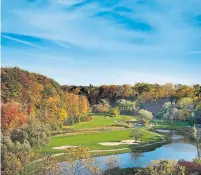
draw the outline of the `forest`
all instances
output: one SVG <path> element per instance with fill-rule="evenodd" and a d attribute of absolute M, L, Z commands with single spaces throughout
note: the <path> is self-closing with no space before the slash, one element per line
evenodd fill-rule
<path fill-rule="evenodd" d="M 138 116 L 138 120 L 146 126 L 150 124 L 152 120 L 157 119 L 165 121 L 169 123 L 184 122 L 191 126 L 197 125 L 201 125 L 201 85 L 197 84 L 191 86 L 179 84 L 175 85 L 170 83 L 165 85 L 144 83 L 137 83 L 134 85 L 107 85 L 97 86 L 93 85 L 85 86 L 61 85 L 54 80 L 43 75 L 26 71 L 17 67 L 11 68 L 5 67 L 1 69 L 1 125 L 2 129 L 1 138 L 1 151 L 2 165 L 1 172 L 6 175 L 14 174 L 15 172 L 23 174 L 25 167 L 32 161 L 36 159 L 38 155 L 33 150 L 47 147 L 51 140 L 51 135 L 61 130 L 66 127 L 79 125 L 79 123 L 92 121 L 93 117 L 89 114 L 107 114 L 111 117 L 116 117 L 120 115 Z M 133 134 L 138 138 L 139 134 L 135 131 Z"/>

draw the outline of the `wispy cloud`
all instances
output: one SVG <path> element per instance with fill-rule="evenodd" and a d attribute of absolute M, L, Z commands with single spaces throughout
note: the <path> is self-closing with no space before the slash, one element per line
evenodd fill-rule
<path fill-rule="evenodd" d="M 38 45 L 33 44 L 33 43 L 22 40 L 8 36 L 2 35 L 2 39 L 3 38 L 17 42 L 30 46 L 35 48 L 44 50 L 45 48 Z"/>

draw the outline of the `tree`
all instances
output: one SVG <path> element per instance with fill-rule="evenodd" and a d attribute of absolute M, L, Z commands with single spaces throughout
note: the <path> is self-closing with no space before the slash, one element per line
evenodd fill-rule
<path fill-rule="evenodd" d="M 96 105 L 93 105 L 92 108 L 92 112 L 97 113 L 109 113 L 110 111 L 110 106 L 108 101 L 104 99 L 101 99 L 100 103 Z"/>
<path fill-rule="evenodd" d="M 142 109 L 141 108 L 138 112 L 138 119 L 139 121 L 144 123 L 145 124 L 149 124 L 151 120 L 153 117 L 152 113 L 146 110 Z"/>
<path fill-rule="evenodd" d="M 160 175 L 158 174 L 163 175 L 185 175 L 185 168 L 183 166 L 179 166 L 176 161 L 158 160 L 160 161 L 153 161 L 152 164 L 145 168 L 141 169 L 138 170 L 136 174 L 137 175 Z"/>
<path fill-rule="evenodd" d="M 50 155 L 46 155 L 40 163 L 41 164 L 37 164 L 37 168 L 36 166 L 33 173 L 36 174 L 46 175 L 47 174 L 60 175 L 61 173 L 61 172 L 58 161 L 57 162 L 56 158 Z M 30 173 L 30 170 L 27 170 L 27 174 Z M 26 171 L 23 173 L 26 174 Z"/>
<path fill-rule="evenodd" d="M 201 102 L 198 102 L 194 110 L 194 123 L 196 123 L 201 124 Z"/>
<path fill-rule="evenodd" d="M 110 108 L 106 107 L 101 104 L 97 104 L 99 105 L 93 105 L 92 108 L 92 112 L 97 113 L 108 113 L 110 110 Z"/>
<path fill-rule="evenodd" d="M 176 98 L 181 99 L 179 98 L 189 97 L 193 97 L 194 96 L 194 92 L 193 88 L 186 85 L 178 85 L 177 89 L 176 90 L 176 95 L 175 93 Z"/>
<path fill-rule="evenodd" d="M 19 103 L 13 102 L 9 102 L 11 103 L 2 104 L 2 117 L 1 115 L 2 128 L 8 130 L 12 131 L 14 128 L 18 126 L 24 124 L 22 123 L 26 123 L 27 119 L 23 112 L 22 113 L 21 105 Z"/>
<path fill-rule="evenodd" d="M 68 113 L 71 120 L 71 124 L 74 124 L 79 115 L 79 96 L 75 94 L 71 93 L 66 93 L 66 105 L 67 113 Z"/>
<path fill-rule="evenodd" d="M 178 108 L 182 109 L 183 108 L 187 108 L 185 109 L 192 110 L 193 108 L 193 99 L 189 97 L 184 97 L 186 98 L 181 98 L 177 103 Z"/>
<path fill-rule="evenodd" d="M 176 107 L 175 109 L 175 104 L 170 102 L 166 102 L 163 106 L 161 112 L 160 112 L 162 115 L 164 120 L 166 120 L 168 122 L 174 122 L 176 119 L 178 115 L 178 111 Z"/>
<path fill-rule="evenodd" d="M 131 137 L 134 137 L 135 139 L 135 141 L 137 141 L 144 135 L 139 131 L 141 130 L 135 128 L 132 130 Z"/>
<path fill-rule="evenodd" d="M 86 96 L 80 96 L 79 99 L 79 123 L 80 121 L 80 117 L 82 117 L 86 116 L 89 109 L 89 104 L 87 99 Z"/>
<path fill-rule="evenodd" d="M 194 125 L 191 130 L 190 133 L 190 137 L 194 140 L 195 144 L 196 144 L 198 157 L 201 158 L 200 150 L 201 148 L 201 131 L 194 126 L 196 125 Z"/>
<path fill-rule="evenodd" d="M 141 95 L 145 92 L 150 92 L 152 88 L 150 84 L 144 83 L 136 83 L 134 87 L 134 88 L 137 93 L 137 94 Z"/>
<path fill-rule="evenodd" d="M 100 104 L 102 104 L 104 106 L 109 108 L 110 106 L 110 105 L 108 101 L 109 100 L 103 99 L 100 100 Z"/>
<path fill-rule="evenodd" d="M 136 110 L 136 103 L 131 101 L 128 101 L 124 99 L 120 99 L 122 100 L 118 100 L 117 103 L 116 103 L 119 108 L 121 112 L 122 113 L 129 114 L 133 114 Z"/>
<path fill-rule="evenodd" d="M 42 123 L 38 120 L 35 119 L 30 121 L 26 124 L 22 125 L 21 127 L 17 128 L 12 132 L 11 137 L 13 141 L 17 141 L 21 143 L 21 144 L 25 141 L 27 141 L 30 145 L 31 147 L 38 148 L 46 146 L 49 142 L 50 140 L 51 132 L 50 125 L 43 123 Z"/>
<path fill-rule="evenodd" d="M 1 170 L 2 174 L 8 175 L 13 174 L 17 174 L 21 171 L 22 171 L 24 166 L 29 163 L 32 157 L 31 151 L 32 151 L 30 146 L 28 142 L 24 141 L 23 143 L 15 142 L 12 141 L 9 136 L 5 132 L 4 135 L 1 135 L 1 161 L 2 165 Z"/>
<path fill-rule="evenodd" d="M 131 96 L 133 93 L 132 86 L 128 85 L 123 85 L 121 88 L 121 96 L 124 98 Z"/>

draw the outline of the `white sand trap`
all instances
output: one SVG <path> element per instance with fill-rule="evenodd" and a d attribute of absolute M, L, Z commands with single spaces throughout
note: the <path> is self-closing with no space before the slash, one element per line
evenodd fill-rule
<path fill-rule="evenodd" d="M 117 146 L 123 144 L 137 144 L 141 141 L 129 140 L 123 140 L 120 142 L 107 142 L 99 143 L 100 145 L 107 146 Z"/>
<path fill-rule="evenodd" d="M 123 140 L 119 143 L 124 144 L 135 144 L 140 142 L 142 141 L 129 140 Z"/>
<path fill-rule="evenodd" d="M 64 150 L 68 148 L 76 147 L 78 146 L 73 146 L 65 145 L 67 146 L 54 147 L 51 149 Z"/>

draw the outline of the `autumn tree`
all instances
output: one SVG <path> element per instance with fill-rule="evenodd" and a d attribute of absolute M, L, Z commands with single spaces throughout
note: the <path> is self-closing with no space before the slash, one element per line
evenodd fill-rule
<path fill-rule="evenodd" d="M 2 114 L 1 118 L 2 126 L 3 129 L 6 129 L 11 131 L 12 130 L 16 127 L 26 122 L 27 120 L 27 119 L 23 112 L 22 113 L 21 105 L 19 103 L 13 102 L 9 102 L 11 103 L 2 104 Z"/>
<path fill-rule="evenodd" d="M 75 94 L 71 93 L 66 93 L 66 109 L 68 114 L 71 121 L 71 124 L 73 124 L 77 121 L 76 120 L 79 116 L 80 115 L 79 110 L 79 96 Z"/>
<path fill-rule="evenodd" d="M 87 99 L 86 96 L 79 96 L 79 117 L 78 122 L 80 122 L 80 117 L 85 117 L 86 116 L 89 109 L 89 104 Z"/>

